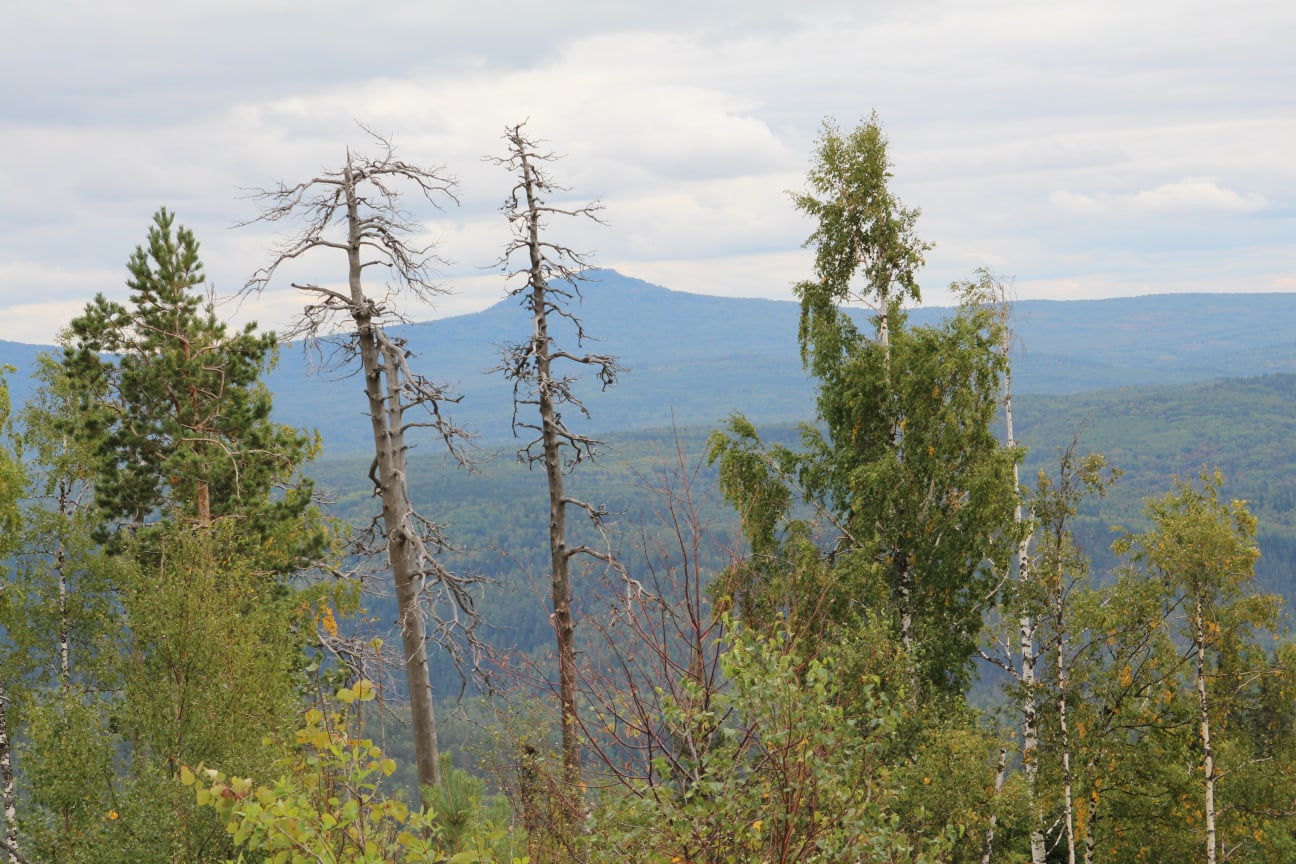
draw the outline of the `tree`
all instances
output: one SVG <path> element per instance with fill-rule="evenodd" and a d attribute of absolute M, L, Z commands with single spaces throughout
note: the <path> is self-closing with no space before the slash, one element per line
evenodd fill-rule
<path fill-rule="evenodd" d="M 310 505 L 310 483 L 298 478 L 284 495 L 271 494 L 315 451 L 311 437 L 270 421 L 271 396 L 260 380 L 274 358 L 275 335 L 257 333 L 254 323 L 233 334 L 216 315 L 213 301 L 197 292 L 205 281 L 197 239 L 164 208 L 155 214 L 146 246 L 137 247 L 128 262 L 129 307 L 99 295 L 69 327 L 63 364 L 78 402 L 68 431 L 95 448 L 98 461 L 94 485 L 96 501 L 107 521 L 123 520 L 137 528 L 155 513 L 168 520 L 189 520 L 205 526 L 215 518 L 237 513 L 250 533 L 273 530 L 272 524 L 298 518 Z"/>
<path fill-rule="evenodd" d="M 377 267 L 391 274 L 397 288 L 418 300 L 429 301 L 444 291 L 434 281 L 434 248 L 411 240 L 418 227 L 403 211 L 398 186 L 408 183 L 433 206 L 454 198 L 455 183 L 442 168 L 424 168 L 398 159 L 390 142 L 372 133 L 380 154 L 371 158 L 347 151 L 343 167 L 291 186 L 282 184 L 256 193 L 264 208 L 256 221 L 301 223 L 299 228 L 275 249 L 270 263 L 251 277 L 246 290 L 262 291 L 285 263 L 319 250 L 333 250 L 345 256 L 347 279 L 345 291 L 313 283 L 293 285 L 309 298 L 297 331 L 311 339 L 330 333 L 337 318 L 345 322 L 344 359 L 358 358 L 370 417 L 375 454 L 370 475 L 382 514 L 373 522 L 394 578 L 414 734 L 418 780 L 423 786 L 437 786 L 440 779 L 438 744 L 427 655 L 424 589 L 439 588 L 445 601 L 444 619 L 434 610 L 437 640 L 448 647 L 453 630 L 470 624 L 474 614 L 468 581 L 448 572 L 434 555 L 446 545 L 440 526 L 419 513 L 410 502 L 406 432 L 423 426 L 432 429 L 461 460 L 462 434 L 442 412 L 444 404 L 458 399 L 411 368 L 403 340 L 385 329 L 402 318 L 389 299 L 372 297 L 363 283 L 366 269 Z M 418 408 L 427 412 L 415 419 Z"/>
<path fill-rule="evenodd" d="M 929 685 L 935 693 L 960 693 L 968 678 L 977 635 L 994 593 L 994 579 L 1015 544 L 1012 468 L 1018 453 L 999 444 L 990 428 L 999 400 L 998 376 L 1001 371 L 996 318 L 985 308 L 970 306 L 940 326 L 920 328 L 892 325 L 889 365 L 879 342 L 855 338 L 855 351 L 820 386 L 818 418 L 823 427 L 804 427 L 801 451 L 778 446 L 765 451 L 751 425 L 734 421 L 727 436 L 712 438 L 727 499 L 746 508 L 763 501 L 770 509 L 752 512 L 746 523 L 759 569 L 778 565 L 781 531 L 787 542 L 812 536 L 811 528 L 784 521 L 797 498 L 811 502 L 822 516 L 834 576 L 823 583 L 816 620 L 843 623 L 879 615 L 893 619 L 898 639 L 913 666 L 912 695 Z M 734 588 L 736 598 L 768 583 L 768 574 L 753 572 Z"/>
<path fill-rule="evenodd" d="M 846 137 L 826 123 L 808 179 L 810 191 L 792 196 L 799 209 L 818 220 L 807 243 L 816 249 L 816 279 L 796 286 L 802 304 L 800 342 L 807 367 L 820 381 L 818 412 L 828 436 L 806 433 L 812 455 L 797 466 L 807 490 L 841 518 L 884 570 L 894 595 L 900 640 L 934 681 L 951 672 L 956 686 L 963 676 L 956 671 L 972 651 L 968 632 L 977 630 L 988 577 L 984 562 L 1004 553 L 995 546 L 1007 536 L 1017 498 L 1011 472 L 1017 457 L 990 434 L 990 421 L 997 410 L 1008 357 L 1001 351 L 1006 323 L 986 303 L 981 283 L 961 285 L 966 298 L 962 313 L 939 328 L 905 328 L 902 303 L 920 298 L 916 275 L 930 246 L 915 237 L 918 210 L 905 208 L 890 192 L 887 143 L 875 116 Z M 873 305 L 875 329 L 872 340 L 860 332 L 842 305 L 857 300 Z"/>
<path fill-rule="evenodd" d="M 816 280 L 800 282 L 795 288 L 802 301 L 800 335 L 803 357 L 812 373 L 823 379 L 850 353 L 854 327 L 839 307 L 849 301 L 861 301 L 874 309 L 878 340 L 886 354 L 893 318 L 906 301 L 920 301 L 917 274 L 931 245 L 918 239 L 914 231 L 920 211 L 905 207 L 887 188 L 892 165 L 887 154 L 887 141 L 876 114 L 845 136 L 831 120 L 825 121 L 816 145 L 816 160 L 807 175 L 809 190 L 791 195 L 796 207 L 818 223 L 805 245 L 815 247 Z"/>
<path fill-rule="evenodd" d="M 25 849 L 39 860 L 74 861 L 81 843 L 93 847 L 103 838 L 102 812 L 86 806 L 88 799 L 107 800 L 114 737 L 106 731 L 107 701 L 101 694 L 114 692 L 119 685 L 116 636 L 122 631 L 113 588 L 113 563 L 91 536 L 100 521 L 93 505 L 91 454 L 77 437 L 57 428 L 66 424 L 75 402 L 63 366 L 50 354 L 40 355 L 36 376 L 42 383 L 20 414 L 17 442 L 26 457 L 29 473 L 21 532 L 11 536 L 16 548 L 4 613 L 4 669 L 18 708 L 16 729 L 22 734 L 22 781 L 26 802 L 23 827 Z"/>
<path fill-rule="evenodd" d="M 992 561 L 1005 560 L 1017 536 L 1012 518 L 1017 499 L 1012 470 L 1019 453 L 1000 444 L 992 431 L 1007 360 L 1001 349 L 1005 324 L 979 282 L 958 286 L 967 297 L 958 314 L 933 327 L 907 327 L 901 303 L 919 297 L 915 274 L 928 247 L 913 235 L 918 211 L 907 209 L 889 192 L 885 139 L 875 118 L 846 137 L 826 123 L 809 176 L 810 191 L 792 196 L 798 207 L 818 220 L 807 243 L 816 247 L 816 279 L 796 286 L 801 300 L 800 343 L 806 367 L 818 380 L 817 425 L 804 427 L 802 450 L 774 447 L 765 456 L 754 431 L 732 423 L 729 437 L 712 440 L 730 502 L 766 501 L 777 506 L 763 515 L 753 547 L 769 546 L 796 496 L 812 502 L 833 526 L 827 541 L 838 576 L 828 587 L 826 612 L 838 620 L 861 615 L 889 615 L 913 667 L 912 696 L 928 685 L 941 693 L 961 693 L 984 613 L 994 593 Z M 861 332 L 844 305 L 855 300 L 874 305 L 873 334 Z"/>
<path fill-rule="evenodd" d="M 1260 553 L 1255 542 L 1256 521 L 1242 501 L 1222 502 L 1219 497 L 1222 475 L 1203 472 L 1201 488 L 1181 481 L 1171 493 L 1149 502 L 1146 510 L 1153 523 L 1152 531 L 1121 539 L 1118 548 L 1149 568 L 1172 592 L 1171 604 L 1181 610 L 1179 634 L 1187 643 L 1196 700 L 1197 751 L 1200 755 L 1201 806 L 1206 862 L 1215 864 L 1221 854 L 1217 786 L 1224 775 L 1217 763 L 1216 736 L 1225 711 L 1216 688 L 1238 679 L 1263 674 L 1264 669 L 1231 668 L 1230 659 L 1239 656 L 1241 643 L 1258 628 L 1271 629 L 1277 624 L 1278 598 L 1254 591 L 1254 565 Z"/>
<path fill-rule="evenodd" d="M 1023 529 L 1014 562 L 1016 579 L 1005 578 L 1001 609 L 1009 615 L 1016 615 L 1014 632 L 1004 620 L 991 649 L 979 649 L 980 656 L 1009 675 L 1021 732 L 1019 758 L 1030 811 L 1030 860 L 1043 864 L 1049 842 L 1050 825 L 1063 835 L 1069 864 L 1075 863 L 1076 841 L 1072 731 L 1073 671 L 1078 659 L 1071 641 L 1080 635 L 1073 606 L 1092 595 L 1088 558 L 1075 546 L 1071 525 L 1085 496 L 1104 494 L 1119 472 L 1109 469 L 1100 454 L 1077 455 L 1075 442 L 1061 454 L 1056 479 L 1040 471 L 1035 491 L 1028 497 L 1029 519 L 1018 514 L 1018 525 Z M 1055 762 L 1062 794 L 1050 796 L 1039 779 L 1047 757 Z M 996 785 L 1002 786 L 1007 767 L 1007 747 L 1001 750 Z M 987 836 L 983 863 L 991 859 L 993 834 Z M 1060 816 L 1050 809 L 1055 798 L 1061 798 Z M 1013 431 L 1010 413 L 1006 429 L 1011 442 Z M 1052 655 L 1051 673 L 1041 665 Z M 1092 654 L 1092 646 L 1079 652 Z M 1090 721 L 1091 729 L 1102 726 Z"/>
<path fill-rule="evenodd" d="M 20 642 L 27 663 L 16 669 L 29 691 L 27 773 L 33 847 L 55 860 L 143 860 L 163 855 L 192 856 L 209 843 L 206 826 L 173 788 L 179 765 L 208 757 L 259 770 L 267 756 L 260 740 L 289 722 L 301 687 L 306 643 L 312 638 L 310 610 L 327 588 L 301 590 L 300 576 L 330 549 L 329 525 L 312 506 L 310 486 L 297 472 L 316 447 L 314 438 L 271 421 L 271 396 L 259 380 L 274 355 L 275 336 L 257 334 L 253 325 L 231 334 L 199 291 L 203 278 L 196 239 L 164 209 L 156 213 L 146 246 L 137 248 L 128 263 L 131 302 L 122 305 L 98 296 L 68 330 L 63 357 L 42 365 L 44 387 L 26 411 L 24 441 L 38 460 L 31 524 L 39 531 L 20 559 L 24 620 L 7 635 Z M 92 490 L 96 507 L 80 506 Z M 91 526 L 106 545 L 91 543 Z"/>
<path fill-rule="evenodd" d="M 17 795 L 14 776 L 9 721 L 9 685 L 7 680 L 0 680 L 0 806 L 3 810 L 3 848 L 11 864 L 19 864 L 18 840 Z M 18 503 L 23 491 L 24 473 L 19 462 L 7 448 L 0 448 L 0 560 L 7 558 L 12 552 L 19 535 L 20 514 Z M 10 416 L 9 390 L 4 374 L 8 369 L 0 369 L 0 433 L 8 430 Z M 0 625 L 8 626 L 14 619 L 9 613 L 14 602 L 11 583 L 6 581 L 0 588 Z M 1 568 L 0 575 L 8 575 Z"/>
<path fill-rule="evenodd" d="M 578 284 L 588 263 L 581 254 L 548 238 L 542 231 L 546 218 L 558 215 L 597 219 L 597 203 L 566 210 L 548 202 L 548 196 L 565 190 L 554 182 L 543 166 L 557 157 L 539 150 L 539 143 L 525 134 L 522 123 L 506 129 L 507 157 L 493 160 L 516 174 L 516 181 L 502 209 L 514 232 L 500 263 L 507 272 L 516 254 L 524 254 L 523 266 L 508 273 L 509 277 L 524 276 L 525 282 L 509 290 L 531 316 L 533 333 L 527 341 L 506 347 L 503 372 L 514 384 L 513 432 L 535 436 L 518 453 L 519 461 L 543 465 L 549 490 L 549 531 L 552 615 L 557 644 L 561 733 L 565 784 L 575 790 L 580 780 L 580 759 L 575 630 L 572 608 L 571 559 L 582 554 L 611 563 L 610 555 L 585 545 L 569 545 L 567 515 L 569 507 L 581 511 L 599 526 L 605 513 L 601 508 L 570 496 L 565 489 L 565 475 L 579 463 L 594 456 L 597 440 L 573 430 L 560 413 L 568 405 L 588 417 L 588 412 L 573 388 L 574 378 L 557 370 L 560 363 L 592 368 L 604 389 L 614 383 L 621 368 L 615 358 L 606 354 L 572 352 L 557 345 L 551 331 L 551 315 L 574 325 L 578 352 L 588 337 L 570 305 L 579 295 Z M 538 420 L 518 413 L 526 405 L 538 410 Z"/>

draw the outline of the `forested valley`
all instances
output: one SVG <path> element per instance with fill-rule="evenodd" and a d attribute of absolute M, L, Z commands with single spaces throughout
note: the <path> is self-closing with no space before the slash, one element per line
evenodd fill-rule
<path fill-rule="evenodd" d="M 563 240 L 564 225 L 604 218 L 553 178 L 554 156 L 518 124 L 494 155 L 512 239 L 497 262 L 506 301 L 476 319 L 438 321 L 439 349 L 400 314 L 399 292 L 434 299 L 438 258 L 411 212 L 454 206 L 454 177 L 404 160 L 378 135 L 314 178 L 259 190 L 257 218 L 284 232 L 244 291 L 293 287 L 304 305 L 289 339 L 223 322 L 206 284 L 198 239 L 163 207 L 126 264 L 129 302 L 93 299 L 50 351 L 6 375 L 0 456 L 0 770 L 4 815 L 0 857 L 15 864 L 499 862 L 1286 862 L 1296 858 L 1296 646 L 1287 638 L 1287 599 L 1296 596 L 1296 344 L 1271 313 L 1270 331 L 1172 351 L 1174 329 L 1131 300 L 1128 333 L 1064 304 L 1031 307 L 1052 343 L 1026 357 L 1010 279 L 987 270 L 966 274 L 954 310 L 922 307 L 920 214 L 893 194 L 886 136 L 875 116 L 846 131 L 826 121 L 792 206 L 810 221 L 813 262 L 787 320 L 734 304 L 716 318 L 665 313 L 664 294 L 604 271 Z M 292 282 L 293 263 L 309 257 L 336 267 L 329 283 Z M 275 363 L 304 350 L 318 367 L 312 383 Z M 641 356 L 621 355 L 622 324 L 643 331 Z M 617 289 L 635 297 L 606 316 L 594 301 Z M 798 371 L 768 357 L 764 338 L 793 352 Z"/>

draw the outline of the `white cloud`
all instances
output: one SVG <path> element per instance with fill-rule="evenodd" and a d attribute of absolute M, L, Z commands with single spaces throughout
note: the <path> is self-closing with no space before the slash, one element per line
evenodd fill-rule
<path fill-rule="evenodd" d="M 1248 213 L 1263 209 L 1269 204 L 1263 195 L 1256 193 L 1243 194 L 1224 188 L 1209 180 L 1189 178 L 1178 182 L 1166 184 L 1138 193 L 1130 200 L 1135 209 L 1152 212 L 1183 213 L 1205 211 L 1214 211 L 1232 213 Z"/>
<path fill-rule="evenodd" d="M 1140 292 L 1186 284 L 1182 260 L 1253 285 L 1291 272 L 1292 201 L 1296 199 L 1296 95 L 1287 84 L 1296 73 L 1287 37 L 1296 27 L 1296 3 L 1241 0 L 1241 8 L 1198 0 L 1074 0 L 1044 5 L 1016 0 L 949 0 L 785 3 L 765 0 L 593 4 L 572 0 L 523 6 L 503 0 L 456 4 L 393 0 L 358 10 L 347 0 L 233 0 L 164 5 L 158 0 L 16 6 L 0 76 L 21 83 L 0 120 L 6 167 L 0 181 L 0 338 L 19 338 L 14 305 L 124 291 L 121 267 L 158 205 L 168 205 L 199 235 L 212 282 L 231 292 L 263 261 L 274 234 L 264 227 L 227 230 L 256 212 L 237 189 L 299 178 L 340 162 L 345 147 L 366 145 L 355 118 L 393 136 L 404 159 L 447 167 L 460 178 L 460 208 L 414 208 L 453 264 L 446 276 L 464 292 L 438 308 L 464 310 L 499 298 L 497 280 L 478 269 L 495 258 L 506 234 L 498 209 L 509 178 L 481 156 L 500 152 L 502 127 L 530 116 L 532 131 L 568 157 L 552 166 L 574 201 L 604 200 L 609 226 L 554 225 L 571 245 L 596 252 L 595 263 L 689 290 L 777 292 L 809 272 L 800 244 L 809 230 L 782 194 L 800 185 L 818 123 L 832 113 L 847 127 L 876 107 L 892 140 L 896 192 L 924 212 L 920 232 L 936 242 L 923 285 L 942 285 L 987 262 L 1043 290 Z M 307 264 L 317 281 L 335 278 L 331 259 Z M 270 305 L 260 319 L 278 323 Z"/>
<path fill-rule="evenodd" d="M 1209 212 L 1226 213 L 1250 213 L 1265 209 L 1269 205 L 1264 195 L 1257 193 L 1239 193 L 1206 179 L 1189 178 L 1128 194 L 1095 193 L 1089 194 L 1058 190 L 1050 194 L 1050 203 L 1061 209 L 1075 214 L 1092 215 L 1110 212 L 1124 212 L 1166 214 L 1185 214 Z"/>

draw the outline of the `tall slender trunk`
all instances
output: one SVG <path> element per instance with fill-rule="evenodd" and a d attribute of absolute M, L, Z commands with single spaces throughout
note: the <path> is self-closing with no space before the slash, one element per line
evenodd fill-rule
<path fill-rule="evenodd" d="M 69 598 L 69 589 L 67 576 L 68 556 L 62 531 L 60 531 L 55 552 L 55 568 L 58 578 L 59 642 L 59 665 L 58 678 L 60 685 L 66 693 L 70 688 L 70 623 L 68 606 Z M 60 479 L 58 483 L 58 514 L 65 519 L 70 518 L 73 509 L 70 490 L 66 479 Z"/>
<path fill-rule="evenodd" d="M 1019 682 L 1021 689 L 1020 709 L 1023 735 L 1022 760 L 1032 815 L 1030 842 L 1032 864 L 1044 864 L 1046 855 L 1046 840 L 1044 832 L 1044 820 L 1038 792 L 1039 745 L 1039 716 L 1036 689 L 1036 644 L 1037 620 L 1027 607 L 1023 607 L 1018 622 L 1019 634 Z M 1018 490 L 1014 513 L 1014 524 L 1020 534 L 1015 552 L 1015 566 L 1019 585 L 1024 589 L 1032 580 L 1030 553 L 1031 536 L 1023 508 L 1018 464 L 1013 463 L 1013 487 Z M 1006 443 L 1011 448 L 1016 446 L 1012 407 L 1011 368 L 1005 368 L 1004 395 Z M 1010 334 L 1005 323 L 1004 335 L 1001 348 L 1006 363 L 1008 358 Z"/>
<path fill-rule="evenodd" d="M 19 859 L 17 854 L 18 844 L 17 803 L 15 783 L 12 763 L 11 746 L 8 730 L 8 694 L 4 684 L 0 682 L 0 804 L 4 812 L 4 823 L 3 828 L 5 845 L 8 852 L 7 859 L 10 864 L 18 864 Z"/>
<path fill-rule="evenodd" d="M 1100 802 L 1100 794 L 1095 790 L 1090 793 L 1090 804 L 1088 817 L 1086 823 L 1085 849 L 1083 859 L 1083 864 L 1093 864 L 1096 856 L 1096 838 L 1095 834 L 1098 817 L 1098 809 Z"/>
<path fill-rule="evenodd" d="M 1074 823 L 1073 781 L 1070 758 L 1071 750 L 1068 724 L 1069 692 L 1068 686 L 1069 674 L 1065 658 L 1065 639 L 1060 630 L 1056 650 L 1056 661 L 1058 684 L 1057 703 L 1064 799 L 1063 804 L 1063 826 L 1067 843 L 1067 864 L 1075 864 L 1076 850 Z M 1060 590 L 1056 602 L 1058 606 L 1058 617 L 1061 621 L 1061 605 L 1063 600 Z"/>
<path fill-rule="evenodd" d="M 549 535 L 551 551 L 552 600 L 559 669 L 559 689 L 564 777 L 565 781 L 573 791 L 580 780 L 580 755 L 577 718 L 574 624 L 571 606 L 570 561 L 567 545 L 566 511 L 562 457 L 555 421 L 555 409 L 549 387 L 551 374 L 547 346 L 546 324 L 543 312 L 544 287 L 535 287 L 535 294 L 540 300 L 535 318 L 535 344 L 546 346 L 537 357 L 537 370 L 540 382 L 539 396 L 545 469 L 549 488 Z"/>
<path fill-rule="evenodd" d="M 550 339 L 547 324 L 548 299 L 540 232 L 539 202 L 533 167 L 525 150 L 520 148 L 519 155 L 528 207 L 528 243 L 533 331 L 531 351 L 535 362 L 536 386 L 540 412 L 543 459 L 549 491 L 549 531 L 553 620 L 558 654 L 560 717 L 564 780 L 571 795 L 578 790 L 581 775 L 576 692 L 576 670 L 573 615 L 571 607 L 570 560 L 567 538 L 566 511 L 560 432 L 554 397 L 555 383 L 552 376 Z"/>
<path fill-rule="evenodd" d="M 1216 815 L 1214 796 L 1216 775 L 1215 774 L 1213 752 L 1210 736 L 1209 705 L 1206 677 L 1206 659 L 1205 654 L 1206 638 L 1203 599 L 1198 595 L 1195 602 L 1195 641 L 1196 655 L 1195 680 L 1199 705 L 1199 732 L 1203 755 L 1204 809 L 1206 836 L 1206 864 L 1216 864 L 1217 850 Z"/>
<path fill-rule="evenodd" d="M 913 633 L 913 575 L 905 550 L 897 550 L 897 556 L 904 556 L 904 560 L 896 565 L 897 574 L 896 578 L 897 598 L 900 616 L 900 638 L 902 649 L 912 665 L 914 661 L 915 648 Z M 916 696 L 919 688 L 916 680 L 910 694 Z"/>
<path fill-rule="evenodd" d="M 992 810 L 988 818 L 981 859 L 981 864 L 991 864 L 993 854 L 995 834 L 997 827 L 997 814 Z M 994 784 L 994 795 L 996 799 L 1001 792 L 1006 778 L 1008 747 L 1002 746 L 999 751 Z"/>
<path fill-rule="evenodd" d="M 345 189 L 348 218 L 348 250 L 350 310 L 355 326 L 374 441 L 376 476 L 379 487 L 388 558 L 392 570 L 397 600 L 405 666 L 410 702 L 418 782 L 422 786 L 440 785 L 439 751 L 422 609 L 422 569 L 415 526 L 411 525 L 404 434 L 404 413 L 400 358 L 391 355 L 397 350 L 381 342 L 373 322 L 373 305 L 364 294 L 361 279 L 361 214 L 348 154 Z"/>

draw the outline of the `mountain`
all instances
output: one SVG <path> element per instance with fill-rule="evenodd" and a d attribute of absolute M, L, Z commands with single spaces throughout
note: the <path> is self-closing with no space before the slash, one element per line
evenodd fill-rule
<path fill-rule="evenodd" d="M 575 309 L 587 332 L 601 339 L 591 349 L 618 355 L 630 371 L 604 394 L 587 381 L 580 391 L 595 419 L 590 429 L 598 434 L 677 425 L 713 427 L 736 409 L 765 424 L 798 421 L 812 416 L 814 388 L 802 370 L 796 338 L 799 310 L 796 302 L 712 297 L 673 291 L 609 271 L 597 271 L 581 288 L 583 300 Z M 1289 294 L 1167 295 L 1096 301 L 1020 301 L 1015 304 L 1015 386 L 1019 393 L 1066 394 L 1119 386 L 1182 383 L 1296 370 L 1296 302 Z M 454 385 L 464 398 L 453 414 L 489 444 L 510 439 L 511 389 L 501 375 L 487 372 L 500 363 L 500 345 L 527 337 L 530 319 L 510 299 L 483 311 L 400 328 L 421 369 L 434 379 Z M 299 349 L 286 348 L 281 366 L 271 377 L 280 416 L 287 422 L 324 429 L 327 445 L 334 453 L 365 447 L 368 433 L 359 384 L 327 373 L 311 378 Z M 933 323 L 950 314 L 949 308 L 921 308 L 910 313 L 913 324 Z M 553 328 L 560 344 L 575 345 L 571 327 Z"/>
<path fill-rule="evenodd" d="M 759 423 L 788 423 L 812 417 L 814 389 L 801 367 L 796 338 L 799 307 L 795 302 L 715 297 L 677 292 L 603 269 L 581 285 L 582 301 L 574 308 L 589 333 L 602 339 L 590 348 L 619 356 L 630 371 L 604 394 L 589 380 L 578 387 L 594 418 L 588 429 L 598 435 L 673 425 L 714 427 L 736 409 Z M 1120 386 L 1177 384 L 1296 370 L 1296 299 L 1286 294 L 1182 294 L 1093 301 L 1020 301 L 1015 304 L 1014 386 L 1019 394 L 1069 394 Z M 505 300 L 481 312 L 396 328 L 414 355 L 417 368 L 436 381 L 453 385 L 464 398 L 451 413 L 488 445 L 510 442 L 511 388 L 501 375 L 487 372 L 500 363 L 500 345 L 527 337 L 530 321 L 514 300 Z M 329 368 L 329 345 L 321 353 L 289 344 L 268 381 L 276 396 L 276 414 L 284 423 L 321 430 L 329 453 L 359 452 L 370 446 L 360 382 Z M 28 370 L 41 347 L 0 342 L 0 361 Z M 951 313 L 949 309 L 921 308 L 909 313 L 913 324 L 932 323 Z M 15 404 L 20 404 L 30 386 L 21 373 L 10 377 Z M 552 328 L 561 345 L 575 346 L 571 326 Z"/>

